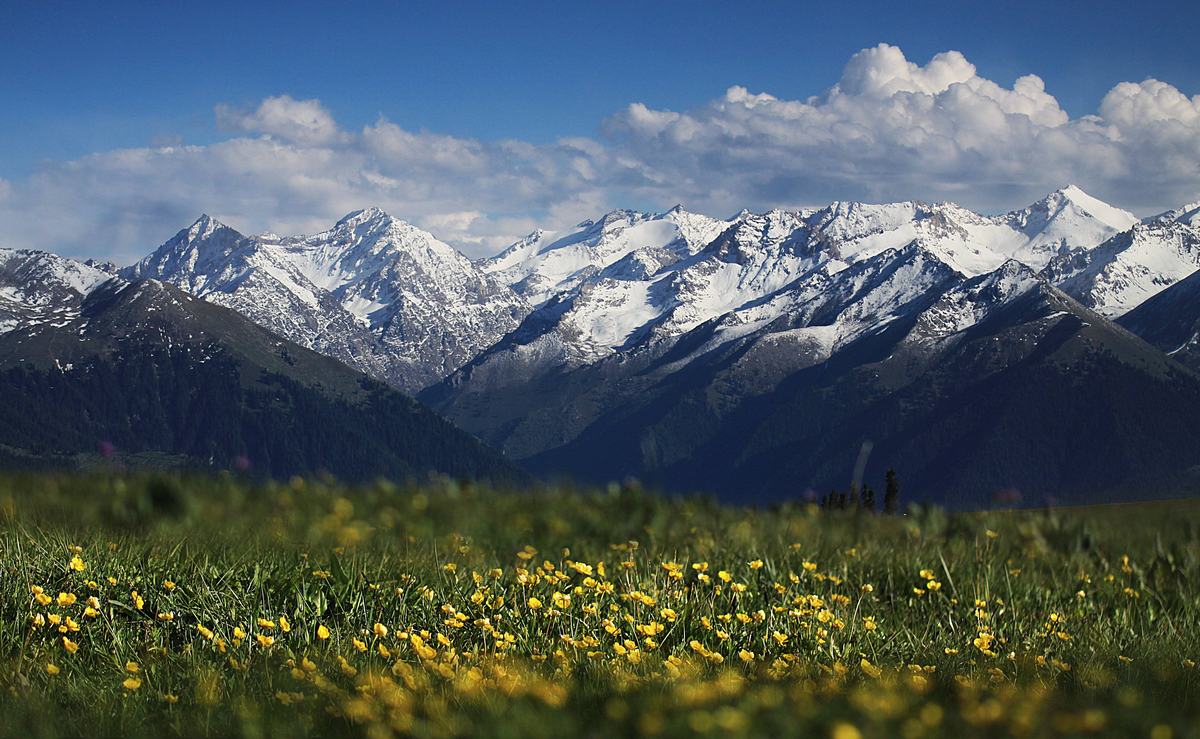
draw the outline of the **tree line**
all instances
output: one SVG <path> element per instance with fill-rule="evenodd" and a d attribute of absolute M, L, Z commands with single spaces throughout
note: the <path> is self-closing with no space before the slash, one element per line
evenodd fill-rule
<path fill-rule="evenodd" d="M 885 476 L 885 486 L 882 501 L 878 501 L 875 490 L 865 483 L 860 490 L 857 484 L 852 483 L 847 490 L 839 491 L 835 489 L 824 495 L 820 501 L 820 508 L 827 510 L 863 510 L 873 513 L 881 506 L 884 514 L 894 514 L 899 511 L 900 485 L 894 469 L 888 469 Z"/>

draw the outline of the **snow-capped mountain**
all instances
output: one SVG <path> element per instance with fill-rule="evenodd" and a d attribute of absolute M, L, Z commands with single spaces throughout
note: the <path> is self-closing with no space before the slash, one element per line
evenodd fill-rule
<path fill-rule="evenodd" d="M 97 441 L 104 441 L 106 464 L 157 469 L 173 465 L 192 470 L 242 469 L 247 474 L 286 477 L 329 472 L 349 481 L 420 476 L 434 470 L 462 477 L 520 480 L 524 476 L 494 452 L 413 400 L 343 364 L 285 340 L 234 311 L 204 301 L 155 279 L 130 284 L 116 278 L 92 287 L 73 318 L 0 335 L 0 466 L 89 468 L 97 463 Z"/>
<path fill-rule="evenodd" d="M 860 451 L 873 448 L 867 468 L 868 478 L 880 478 L 889 465 L 904 469 L 919 495 L 960 505 L 987 505 L 990 492 L 1011 487 L 1035 501 L 1043 495 L 1086 498 L 1141 476 L 1184 474 L 1200 461 L 1200 431 L 1191 428 L 1184 406 L 1200 410 L 1200 380 L 1159 352 L 1080 305 L 1028 266 L 1012 259 L 984 274 L 967 277 L 916 242 L 829 271 L 825 262 L 765 297 L 697 325 L 672 340 L 645 341 L 578 365 L 547 363 L 565 336 L 550 331 L 522 344 L 521 335 L 542 310 L 496 348 L 423 395 L 435 408 L 536 471 L 599 481 L 632 476 L 677 490 L 705 489 L 738 499 L 757 501 L 846 485 Z M 1170 454 L 1145 437 L 1161 420 L 1172 429 Z"/>
<path fill-rule="evenodd" d="M 110 264 L 78 261 L 39 251 L 0 248 L 0 334 L 42 323 L 62 324 L 77 317 L 82 299 L 100 284 L 114 276 L 115 268 Z"/>
<path fill-rule="evenodd" d="M 1116 317 L 1126 313 L 1164 289 L 1200 269 L 1200 203 L 1195 203 L 1145 220 L 1106 241 L 1097 248 L 1065 254 L 1053 260 L 1046 268 L 1047 276 L 1083 304 L 1107 316 Z"/>
<path fill-rule="evenodd" d="M 626 210 L 613 211 L 595 221 L 589 220 L 578 224 L 576 231 L 567 233 L 537 230 L 494 257 L 479 261 L 480 268 L 509 285 L 535 305 L 540 305 L 605 270 L 615 274 L 635 273 L 652 274 L 694 252 L 715 237 L 730 224 L 677 207 L 658 215 Z"/>
<path fill-rule="evenodd" d="M 505 285 L 477 269 L 465 256 L 428 233 L 374 208 L 350 213 L 329 230 L 312 236 L 281 237 L 271 234 L 247 237 L 205 215 L 124 273 L 130 279 L 153 277 L 167 281 L 207 300 L 237 310 L 259 324 L 295 342 L 341 360 L 411 393 L 445 376 L 515 327 L 528 310 L 526 302 Z"/>
<path fill-rule="evenodd" d="M 951 203 L 833 203 L 823 208 L 740 213 L 724 221 L 676 208 L 657 214 L 620 210 L 563 232 L 536 231 L 493 258 L 473 262 L 432 235 L 376 209 L 352 212 L 328 230 L 312 236 L 243 235 L 205 215 L 120 276 L 131 281 L 153 277 L 244 315 L 270 331 L 420 396 L 460 425 L 535 468 L 602 480 L 635 474 L 671 487 L 776 490 L 791 478 L 824 485 L 846 472 L 870 429 L 884 458 L 902 461 L 940 496 L 954 485 L 1064 488 L 1081 481 L 1079 464 L 1095 466 L 1094 485 L 1151 470 L 1200 469 L 1200 435 L 1184 417 L 1200 411 L 1200 379 L 1164 353 L 1186 343 L 1176 358 L 1191 359 L 1197 321 L 1193 273 L 1200 267 L 1200 204 L 1141 221 L 1068 185 L 1024 209 L 985 216 Z M 112 269 L 34 253 L 0 252 L 0 331 L 42 322 L 47 332 L 78 314 L 80 304 L 113 274 Z M 1174 449 L 1146 447 L 1135 431 L 1159 417 L 1179 420 Z M 948 459 L 973 459 L 982 471 L 974 478 L 948 476 Z M 1152 347 L 1107 320 L 1145 301 L 1127 325 L 1164 351 Z M 1089 417 L 1089 431 L 1076 434 L 1061 419 Z M 985 423 L 984 414 L 997 418 L 1003 434 Z"/>
<path fill-rule="evenodd" d="M 1044 267 L 1054 256 L 1080 248 L 1087 249 L 1100 244 L 1109 238 L 1134 226 L 1138 221 L 1136 216 L 1094 198 L 1073 185 L 1068 185 L 1026 208 L 1008 213 L 995 220 L 1014 229 L 1028 240 L 1007 255 L 1035 268 Z"/>
<path fill-rule="evenodd" d="M 904 202 L 879 205 L 853 202 L 837 202 L 804 216 L 809 240 L 825 247 L 847 263 L 872 256 L 887 248 L 898 248 L 916 240 L 962 274 L 972 276 L 994 270 L 1010 258 L 1039 269 L 1056 254 L 1076 249 L 1089 249 L 1137 222 L 1136 217 L 1092 198 L 1075 186 L 1068 186 L 1023 209 L 998 216 L 981 215 L 951 203 Z"/>
<path fill-rule="evenodd" d="M 1118 323 L 1182 363 L 1200 371 L 1200 270 L 1158 293 L 1118 319 Z"/>
<path fill-rule="evenodd" d="M 1013 259 L 1038 270 L 1060 254 L 1083 254 L 1137 221 L 1136 217 L 1093 198 L 1070 185 L 1021 210 L 998 216 L 982 216 L 953 204 L 836 202 L 822 209 L 741 214 L 725 223 L 676 209 L 656 216 L 617 210 L 567 236 L 535 234 L 482 264 L 484 269 L 509 282 L 539 306 L 524 327 L 500 348 L 537 357 L 543 363 L 575 366 L 651 343 L 673 339 L 720 316 L 725 326 L 770 322 L 784 306 L 811 299 L 810 292 L 849 277 L 840 274 L 889 253 L 911 248 L 965 278 L 990 273 Z"/>
<path fill-rule="evenodd" d="M 739 213 L 709 242 L 674 251 L 668 260 L 639 259 L 639 249 L 627 249 L 601 264 L 587 265 L 586 254 L 542 280 L 543 251 L 522 242 L 502 254 L 499 274 L 515 284 L 557 285 L 514 332 L 421 396 L 464 427 L 538 469 L 609 480 L 632 474 L 672 486 L 717 484 L 715 475 L 747 467 L 725 454 L 718 469 L 702 461 L 721 447 L 734 450 L 794 434 L 788 423 L 809 423 L 837 435 L 832 418 L 859 432 L 863 419 L 846 417 L 844 409 L 909 393 L 907 404 L 946 404 L 942 412 L 959 417 L 977 382 L 993 376 L 979 393 L 1018 393 L 1016 362 L 1042 362 L 1068 344 L 1062 363 L 1102 350 L 1118 358 L 1140 357 L 1141 368 L 1165 361 L 1168 374 L 1184 370 L 1080 305 L 1053 284 L 1071 280 L 1056 267 L 1072 259 L 1107 264 L 1107 249 L 1138 232 L 1188 229 L 1197 209 L 1187 208 L 1143 223 L 1070 185 L 1023 209 L 997 216 L 983 216 L 953 204 L 837 202 L 821 209 Z M 815 382 L 831 389 L 845 408 L 829 406 L 816 385 L 793 419 L 762 427 L 760 416 L 773 413 L 764 398 Z M 746 478 L 727 480 L 729 486 L 754 485 L 773 473 L 766 461 Z M 797 449 L 809 482 L 829 479 L 813 472 L 823 462 Z M 819 434 L 808 441 L 848 466 L 843 449 L 831 450 Z M 888 421 L 919 435 L 929 430 L 908 425 L 911 409 Z M 1151 383 L 1156 398 L 1166 392 L 1154 379 L 1130 375 L 1130 384 Z M 617 212 L 599 222 L 627 222 L 628 214 Z M 1011 471 L 999 464 L 995 484 Z M 1056 373 L 1057 364 L 1043 368 L 1045 378 Z"/>

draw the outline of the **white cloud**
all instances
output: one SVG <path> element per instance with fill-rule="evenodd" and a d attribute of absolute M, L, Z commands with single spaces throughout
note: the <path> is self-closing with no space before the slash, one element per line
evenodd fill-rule
<path fill-rule="evenodd" d="M 566 208 L 574 222 L 591 215 L 604 198 L 586 196 L 577 210 L 568 206 L 594 185 L 578 160 L 591 158 L 579 140 L 539 147 L 519 142 L 488 143 L 429 133 L 413 133 L 383 120 L 356 133 L 335 128 L 319 134 L 279 134 L 280 126 L 258 137 L 236 137 L 210 145 L 118 150 L 46 165 L 0 200 L 0 244 L 47 249 L 74 256 L 104 256 L 125 264 L 141 257 L 204 211 L 244 232 L 310 233 L 327 228 L 345 212 L 375 204 L 454 243 L 471 256 L 490 255 Z"/>
<path fill-rule="evenodd" d="M 914 92 L 928 94 L 936 94 L 944 91 L 954 84 L 969 82 L 975 78 L 976 69 L 960 52 L 950 51 L 937 54 L 924 68 L 907 60 L 899 48 L 885 44 L 881 44 L 876 47 L 865 49 L 854 55 L 846 66 L 837 88 L 842 94 L 879 98 L 888 98 L 899 92 Z"/>
<path fill-rule="evenodd" d="M 254 111 L 240 111 L 224 104 L 217 105 L 216 110 L 218 124 L 227 129 L 247 133 L 261 133 L 289 142 L 305 145 L 327 145 L 335 142 L 342 136 L 333 117 L 317 99 L 298 100 L 286 95 L 265 98 Z"/>
<path fill-rule="evenodd" d="M 1000 210 L 1024 204 L 1069 181 L 1119 205 L 1144 212 L 1171 207 L 1200 197 L 1200 96 L 1190 97 L 1161 80 L 1117 84 L 1102 100 L 1095 115 L 1071 119 L 1037 76 L 1026 74 L 1007 87 L 985 78 L 960 52 L 944 52 L 920 66 L 895 47 L 882 44 L 853 55 L 836 84 L 819 96 L 795 101 L 732 86 L 722 97 L 687 111 L 658 110 L 637 101 L 602 123 L 599 138 L 574 137 L 539 145 L 517 140 L 489 141 L 407 129 L 385 119 L 356 131 L 343 129 L 319 101 L 272 96 L 250 111 L 217 106 L 218 123 L 234 136 L 208 146 L 164 146 L 112 151 L 46 165 L 24 180 L 0 183 L 0 243 L 129 261 L 148 251 L 204 210 L 245 231 L 313 232 L 351 210 L 373 204 L 431 230 L 473 256 L 491 253 L 537 226 L 560 228 L 613 207 L 683 204 L 712 213 L 816 204 L 837 200 L 951 199 L 982 210 Z"/>
<path fill-rule="evenodd" d="M 1190 99 L 1169 84 L 1153 79 L 1149 79 L 1139 84 L 1124 82 L 1114 87 L 1101 102 L 1100 113 L 1103 118 L 1113 124 L 1126 129 L 1161 123 L 1177 123 L 1193 126 L 1200 124 L 1200 94 Z"/>

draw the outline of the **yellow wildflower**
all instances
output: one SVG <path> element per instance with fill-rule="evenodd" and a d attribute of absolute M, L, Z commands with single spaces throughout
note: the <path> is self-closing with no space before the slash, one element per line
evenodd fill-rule
<path fill-rule="evenodd" d="M 862 734 L 856 727 L 851 724 L 843 722 L 839 722 L 833 726 L 830 735 L 831 739 L 861 739 Z"/>

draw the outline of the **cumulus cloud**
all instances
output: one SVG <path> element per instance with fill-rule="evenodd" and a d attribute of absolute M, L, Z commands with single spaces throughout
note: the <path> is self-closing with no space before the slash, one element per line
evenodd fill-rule
<path fill-rule="evenodd" d="M 316 99 L 298 100 L 286 95 L 265 98 L 254 111 L 242 111 L 221 103 L 216 107 L 217 123 L 225 129 L 242 132 L 265 134 L 285 141 L 303 145 L 325 145 L 333 143 L 342 137 L 335 120 L 328 110 Z"/>
<path fill-rule="evenodd" d="M 590 173 L 577 162 L 591 157 L 578 141 L 535 146 L 521 142 L 487 142 L 405 130 L 385 119 L 354 132 L 325 126 L 293 128 L 277 121 L 259 128 L 260 135 L 236 137 L 206 146 L 151 147 L 98 153 L 78 160 L 47 164 L 23 182 L 0 190 L 0 246 L 42 248 L 74 256 L 102 256 L 126 263 L 141 257 L 204 211 L 245 232 L 312 233 L 330 227 L 342 214 L 373 204 L 428 229 L 475 257 L 494 253 L 554 214 L 577 222 L 605 204 L 605 199 L 587 191 L 596 186 Z"/>
<path fill-rule="evenodd" d="M 1072 120 L 1036 75 L 1021 76 L 1008 88 L 978 75 L 976 67 L 957 51 L 940 53 L 923 66 L 908 60 L 898 48 L 884 44 L 854 54 L 838 82 L 823 94 L 804 100 L 785 100 L 733 86 L 720 99 L 690 111 L 655 110 L 637 102 L 609 119 L 605 130 L 635 164 L 644 189 L 653 192 L 668 182 L 681 189 L 679 196 L 715 209 L 815 204 L 834 199 L 953 199 L 984 211 L 1013 207 L 1067 182 L 1077 183 L 1124 206 L 1144 210 L 1169 207 L 1200 195 L 1200 97 L 1189 98 L 1171 85 L 1157 80 L 1116 85 L 1101 103 L 1098 114 Z"/>
<path fill-rule="evenodd" d="M 128 261 L 144 253 L 204 210 L 246 231 L 311 232 L 324 228 L 347 211 L 375 204 L 436 233 L 475 257 L 494 252 L 537 226 L 558 228 L 622 205 L 669 207 L 676 202 L 718 215 L 738 210 L 821 204 L 830 200 L 950 199 L 984 211 L 999 211 L 1024 204 L 1071 181 L 1118 205 L 1148 213 L 1200 198 L 1200 100 L 1156 79 L 1116 84 L 1091 115 L 1071 119 L 1039 77 L 1029 74 L 1006 86 L 983 77 L 960 52 L 947 51 L 920 65 L 885 43 L 855 53 L 834 85 L 806 100 L 789 100 L 735 86 L 707 104 L 685 111 L 660 110 L 636 101 L 601 123 L 598 135 L 537 144 L 516 140 L 489 141 L 405 128 L 383 118 L 358 130 L 345 130 L 319 101 L 271 96 L 251 110 L 217 106 L 217 123 L 232 136 L 208 146 L 161 146 L 98 153 L 78 160 L 47 164 L 23 181 L 0 182 L 0 245 L 40 247 L 80 256 L 105 256 Z"/>

